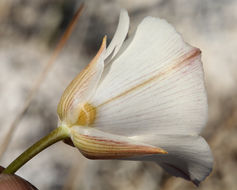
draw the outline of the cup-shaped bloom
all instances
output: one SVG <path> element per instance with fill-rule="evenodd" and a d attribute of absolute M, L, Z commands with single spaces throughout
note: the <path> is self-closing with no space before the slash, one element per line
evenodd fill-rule
<path fill-rule="evenodd" d="M 59 125 L 70 129 L 71 141 L 86 157 L 94 159 L 114 159 L 154 161 L 172 175 L 184 178 L 198 184 L 208 176 L 212 169 L 212 156 L 208 145 L 204 139 L 199 135 L 207 120 L 207 100 L 204 82 L 203 69 L 200 56 L 200 50 L 187 44 L 171 25 L 161 18 L 146 17 L 139 25 L 134 35 L 125 41 L 129 26 L 129 18 L 126 10 L 121 10 L 119 24 L 113 39 L 107 49 L 105 36 L 100 49 L 97 54 L 87 67 L 70 83 L 63 94 L 58 106 Z"/>

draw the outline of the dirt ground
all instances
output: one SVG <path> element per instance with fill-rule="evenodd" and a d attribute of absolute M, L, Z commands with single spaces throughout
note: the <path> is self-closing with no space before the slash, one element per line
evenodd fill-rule
<path fill-rule="evenodd" d="M 105 190 L 163 190 L 194 189 L 217 190 L 222 189 L 235 190 L 237 186 L 237 75 L 237 0 L 201 0 L 197 1 L 183 0 L 135 0 L 131 1 L 121 0 L 110 1 L 106 0 L 88 0 L 85 4 L 85 9 L 72 35 L 33 99 L 29 109 L 16 129 L 12 140 L 5 154 L 0 160 L 0 165 L 6 166 L 30 145 L 56 127 L 57 123 L 56 107 L 63 90 L 73 78 L 90 60 L 95 54 L 104 35 L 108 35 L 110 41 L 117 26 L 120 9 L 124 8 L 128 10 L 131 22 L 130 35 L 135 31 L 137 25 L 145 17 L 149 15 L 163 18 L 169 21 L 182 35 L 187 42 L 201 49 L 209 104 L 209 121 L 202 134 L 210 145 L 214 156 L 214 168 L 211 174 L 198 188 L 189 182 L 182 179 L 170 176 L 155 164 L 149 163 L 126 161 L 94 161 L 88 160 L 81 155 L 79 151 L 60 142 L 44 151 L 19 170 L 17 174 L 23 177 L 40 189 L 75 189 L 88 190 L 92 189 Z M 78 0 L 54 0 L 50 1 L 44 0 L 39 1 L 23 0 L 1 0 L 0 5 L 0 104 L 0 144 L 14 118 L 20 111 L 29 92 L 53 51 L 57 42 L 80 4 Z"/>

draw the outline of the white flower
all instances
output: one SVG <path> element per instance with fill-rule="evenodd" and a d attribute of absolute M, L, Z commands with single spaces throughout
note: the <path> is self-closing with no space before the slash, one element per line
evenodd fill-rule
<path fill-rule="evenodd" d="M 72 142 L 86 157 L 96 159 L 114 159 L 154 161 L 172 175 L 184 178 L 198 184 L 208 176 L 212 169 L 212 156 L 208 145 L 204 139 L 199 135 L 207 120 L 207 100 L 204 84 L 202 64 L 200 58 L 200 50 L 187 44 L 171 25 L 164 20 L 147 16 L 138 27 L 134 37 L 125 41 L 129 26 L 129 18 L 126 10 L 121 10 L 119 24 L 115 35 L 107 49 L 105 36 L 100 50 L 91 62 L 70 84 L 65 91 L 58 106 L 59 126 L 69 128 Z"/>

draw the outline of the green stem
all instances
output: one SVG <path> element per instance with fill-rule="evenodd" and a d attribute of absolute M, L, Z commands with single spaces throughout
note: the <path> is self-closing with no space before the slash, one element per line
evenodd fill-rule
<path fill-rule="evenodd" d="M 28 161 L 40 152 L 51 145 L 57 142 L 69 137 L 69 132 L 67 128 L 63 127 L 59 127 L 55 129 L 47 135 L 34 144 L 30 147 L 12 162 L 2 173 L 9 174 L 13 174 L 20 168 Z"/>

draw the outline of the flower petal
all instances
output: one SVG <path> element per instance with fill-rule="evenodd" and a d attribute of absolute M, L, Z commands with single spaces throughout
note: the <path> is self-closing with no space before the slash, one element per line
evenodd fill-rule
<path fill-rule="evenodd" d="M 135 160 L 143 160 L 154 161 L 166 170 L 166 171 L 175 176 L 184 178 L 191 181 L 197 185 L 202 181 L 209 175 L 212 170 L 213 158 L 209 147 L 205 140 L 201 136 L 181 135 L 177 136 L 171 135 L 148 135 L 144 136 L 135 136 L 130 138 L 145 143 L 149 143 L 155 146 L 156 145 L 163 148 L 163 149 L 167 150 L 168 154 L 160 155 L 153 155 L 141 157 Z"/>
<path fill-rule="evenodd" d="M 65 121 L 72 124 L 77 120 L 77 117 L 80 109 L 80 105 L 84 105 L 91 97 L 94 93 L 97 87 L 104 69 L 104 63 L 106 48 L 106 37 L 104 37 L 101 47 L 97 54 L 86 68 L 79 73 L 69 85 L 64 92 L 58 105 L 58 109 L 57 110 L 59 117 L 61 121 Z"/>
<path fill-rule="evenodd" d="M 109 57 L 112 52 L 114 54 L 109 58 L 111 59 L 117 54 L 125 39 L 127 35 L 129 27 L 129 17 L 127 11 L 124 9 L 122 9 L 120 13 L 120 16 L 118 26 L 115 33 L 113 38 L 107 49 L 105 54 L 105 58 L 107 58 Z"/>
<path fill-rule="evenodd" d="M 74 144 L 81 152 L 85 157 L 92 159 L 115 159 L 128 158 L 140 155 L 161 154 L 166 154 L 166 151 L 157 147 L 143 143 L 138 142 L 125 137 L 106 133 L 90 127 L 74 126 L 71 129 L 71 139 Z"/>
<path fill-rule="evenodd" d="M 160 134 L 198 134 L 205 125 L 207 116 L 207 102 L 204 84 L 202 64 L 200 58 L 200 50 L 191 46 L 184 42 L 180 35 L 176 32 L 172 26 L 165 21 L 157 18 L 147 17 L 143 21 L 139 26 L 132 41 L 127 48 L 112 64 L 108 73 L 100 84 L 91 102 L 97 109 L 97 116 L 93 125 L 98 129 L 115 134 L 128 136 L 132 134 L 147 134 L 151 133 Z"/>

